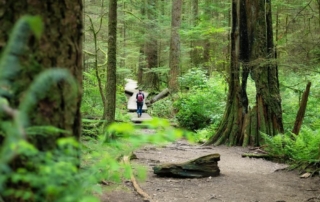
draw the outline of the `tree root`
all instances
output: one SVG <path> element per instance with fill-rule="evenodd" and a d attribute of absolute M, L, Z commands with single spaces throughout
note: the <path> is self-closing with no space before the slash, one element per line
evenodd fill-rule
<path fill-rule="evenodd" d="M 134 187 L 135 191 L 137 191 L 138 194 L 143 197 L 143 201 L 146 202 L 151 202 L 151 198 L 147 193 L 143 191 L 137 182 L 132 172 L 132 170 L 130 174 L 131 181 Z M 123 162 L 128 165 L 130 165 L 130 156 L 124 156 L 123 158 Z"/>

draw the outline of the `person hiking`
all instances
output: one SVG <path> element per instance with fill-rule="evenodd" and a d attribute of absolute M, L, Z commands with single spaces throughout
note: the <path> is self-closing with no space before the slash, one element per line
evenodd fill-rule
<path fill-rule="evenodd" d="M 143 94 L 141 89 L 140 89 L 136 96 L 137 104 L 137 111 L 138 117 L 141 117 L 142 113 L 142 109 L 144 102 L 144 98 L 145 98 L 144 94 Z"/>

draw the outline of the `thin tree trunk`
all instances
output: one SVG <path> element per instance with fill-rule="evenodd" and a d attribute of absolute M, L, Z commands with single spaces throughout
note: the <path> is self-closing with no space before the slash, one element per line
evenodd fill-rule
<path fill-rule="evenodd" d="M 105 117 L 108 125 L 109 124 L 115 121 L 116 99 L 116 81 L 117 83 L 116 74 L 116 51 L 117 45 L 116 47 L 117 39 L 117 0 L 110 0 L 109 3 L 109 20 L 108 25 L 109 29 L 108 42 L 108 52 L 107 73 L 107 79 L 106 90 L 107 96 L 106 103 L 106 112 Z"/>
<path fill-rule="evenodd" d="M 310 92 L 311 82 L 308 82 L 308 83 L 304 92 L 302 98 L 298 112 L 296 116 L 294 127 L 292 131 L 292 133 L 296 134 L 297 136 L 299 133 L 301 128 L 305 113 L 307 105 L 309 94 Z"/>
<path fill-rule="evenodd" d="M 149 71 L 150 72 L 146 73 L 145 81 L 143 82 L 144 86 L 149 87 L 155 89 L 159 89 L 159 80 L 158 75 L 154 72 L 153 71 L 156 67 L 157 69 L 158 61 L 158 49 L 157 47 L 158 43 L 154 33 L 156 28 L 156 13 L 155 9 L 156 9 L 155 5 L 156 5 L 155 0 L 148 0 L 148 4 L 146 12 L 148 17 L 147 30 L 147 34 L 146 49 L 145 53 L 146 55 L 147 67 Z"/>
<path fill-rule="evenodd" d="M 169 65 L 170 69 L 169 76 L 169 80 L 168 85 L 171 91 L 173 92 L 177 92 L 179 88 L 178 82 L 178 78 L 180 70 L 180 36 L 178 32 L 180 27 L 181 21 L 182 1 L 183 0 L 175 0 L 173 2 L 172 9 L 172 13 L 171 34 L 170 50 Z"/>

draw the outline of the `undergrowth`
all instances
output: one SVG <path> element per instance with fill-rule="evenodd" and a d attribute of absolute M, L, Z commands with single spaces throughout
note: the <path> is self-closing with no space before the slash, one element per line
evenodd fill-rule
<path fill-rule="evenodd" d="M 302 172 L 309 172 L 313 174 L 320 172 L 320 147 L 319 149 L 320 141 L 320 130 L 312 130 L 308 128 L 304 127 L 298 135 L 288 132 L 284 134 L 279 134 L 273 137 L 269 136 L 265 134 L 261 133 L 265 143 L 264 147 L 268 154 L 273 157 L 282 159 L 286 161 L 290 165 L 290 169 L 296 169 Z"/>

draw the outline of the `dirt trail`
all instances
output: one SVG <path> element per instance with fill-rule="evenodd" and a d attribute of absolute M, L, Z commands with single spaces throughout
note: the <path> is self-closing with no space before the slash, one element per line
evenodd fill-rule
<path fill-rule="evenodd" d="M 191 145 L 186 141 L 182 140 L 175 143 L 159 148 L 153 147 L 145 147 L 135 152 L 138 158 L 137 160 L 133 160 L 132 164 L 146 165 L 148 172 L 148 179 L 144 182 L 139 182 L 142 189 L 152 197 L 152 201 L 157 202 L 216 202 L 220 201 L 229 202 L 314 202 L 320 202 L 320 180 L 319 176 L 305 179 L 300 178 L 297 172 L 290 172 L 282 170 L 278 171 L 288 165 L 271 162 L 261 159 L 242 158 L 241 154 L 248 151 L 246 148 L 221 146 L 216 147 L 210 146 L 202 147 L 198 145 Z M 218 164 L 221 171 L 221 176 L 197 179 L 160 178 L 153 174 L 152 167 L 158 163 L 173 162 L 182 162 L 211 153 L 218 153 L 222 156 Z M 143 201 L 142 198 L 135 193 L 130 182 L 125 182 L 123 186 L 119 185 L 117 189 L 111 193 L 103 194 L 102 201 L 123 202 L 134 202 Z"/>
<path fill-rule="evenodd" d="M 182 140 L 175 143 L 162 147 L 145 147 L 135 152 L 138 158 L 130 163 L 134 164 L 144 165 L 147 169 L 148 175 L 146 182 L 140 182 L 140 185 L 144 191 L 152 197 L 151 202 L 320 202 L 320 177 L 318 176 L 311 178 L 301 179 L 297 172 L 291 172 L 280 170 L 288 166 L 260 159 L 241 158 L 241 154 L 249 150 L 241 147 L 213 146 L 190 145 L 187 141 Z M 218 177 L 196 179 L 160 178 L 153 174 L 152 167 L 159 163 L 178 163 L 187 161 L 210 153 L 220 153 L 221 159 L 218 163 L 221 173 Z M 144 200 L 134 191 L 131 181 L 127 181 L 122 184 L 106 188 L 112 188 L 112 192 L 107 192 L 100 197 L 103 202 L 140 202 Z M 136 82 L 131 80 L 126 87 L 126 91 L 136 92 Z M 128 101 L 128 109 L 136 110 L 133 99 Z M 154 132 L 145 129 L 142 133 L 151 134 Z M 132 122 L 135 117 L 133 116 Z"/>

